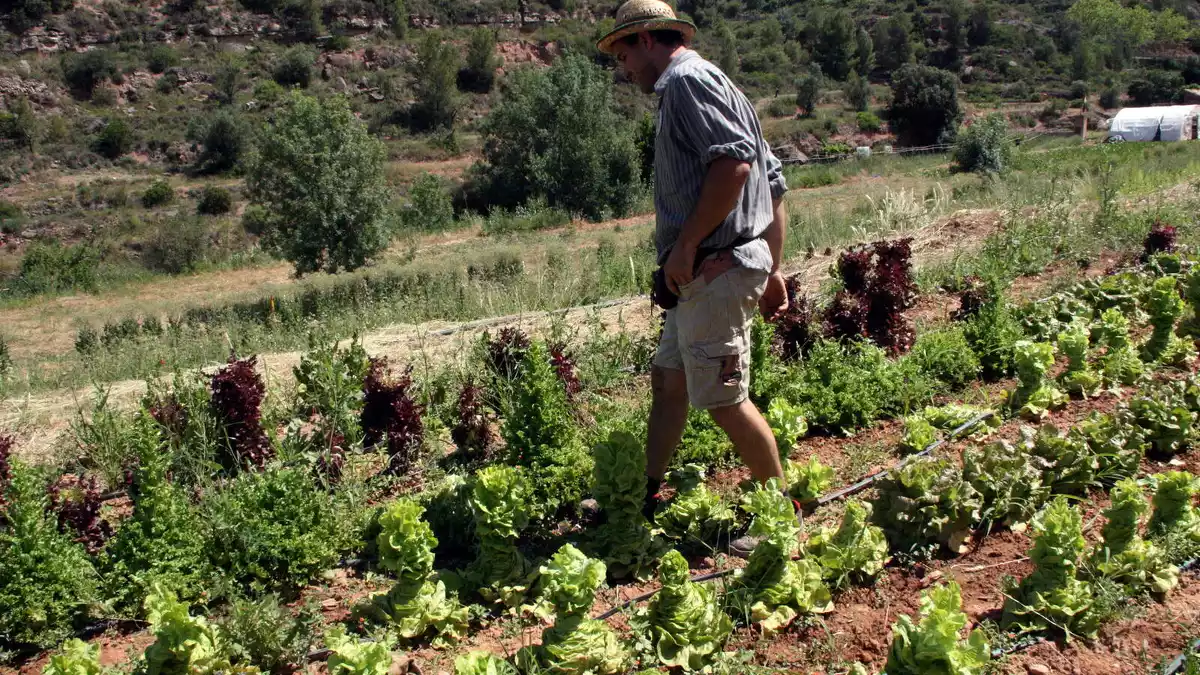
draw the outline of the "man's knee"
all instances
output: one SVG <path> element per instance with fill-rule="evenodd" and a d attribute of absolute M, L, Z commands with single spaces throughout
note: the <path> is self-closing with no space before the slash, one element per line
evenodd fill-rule
<path fill-rule="evenodd" d="M 687 400 L 686 376 L 683 370 L 671 369 L 652 364 L 651 371 L 651 379 L 652 393 L 656 399 L 678 399 Z"/>
<path fill-rule="evenodd" d="M 712 407 L 707 409 L 714 421 L 724 429 L 728 429 L 730 425 L 741 425 L 747 423 L 757 413 L 757 409 L 747 398 L 733 403 Z"/>

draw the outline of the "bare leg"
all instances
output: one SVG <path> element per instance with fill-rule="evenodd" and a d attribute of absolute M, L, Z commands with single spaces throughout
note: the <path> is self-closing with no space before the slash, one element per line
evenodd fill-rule
<path fill-rule="evenodd" d="M 685 371 L 663 368 L 656 365 L 651 368 L 652 404 L 649 420 L 647 444 L 647 476 L 653 479 L 660 480 L 665 476 L 668 466 L 681 439 L 686 424 L 689 402 L 687 391 Z"/>
<path fill-rule="evenodd" d="M 751 401 L 746 400 L 739 404 L 710 410 L 713 419 L 727 434 L 744 462 L 756 480 L 764 483 L 771 478 L 784 478 L 783 470 L 780 460 L 774 435 L 766 421 Z"/>

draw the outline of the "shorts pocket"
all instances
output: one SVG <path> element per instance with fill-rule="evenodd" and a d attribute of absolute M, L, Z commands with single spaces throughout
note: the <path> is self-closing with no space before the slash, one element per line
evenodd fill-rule
<path fill-rule="evenodd" d="M 680 302 L 685 302 L 695 298 L 699 294 L 709 285 L 702 275 L 696 275 L 692 281 L 685 284 L 679 288 L 679 298 Z"/>
<path fill-rule="evenodd" d="M 690 349 L 699 371 L 703 369 L 712 381 L 705 384 L 717 388 L 735 388 L 740 386 L 747 376 L 743 362 L 744 346 L 744 339 L 738 335 L 733 338 L 724 340 L 712 340 L 694 344 Z"/>

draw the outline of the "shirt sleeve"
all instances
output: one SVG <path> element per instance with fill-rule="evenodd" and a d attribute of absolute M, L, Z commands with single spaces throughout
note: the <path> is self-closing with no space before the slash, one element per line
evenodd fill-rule
<path fill-rule="evenodd" d="M 766 156 L 767 164 L 767 178 L 769 185 L 772 200 L 780 200 L 789 189 L 783 171 L 783 164 L 769 149 Z"/>
<path fill-rule="evenodd" d="M 701 72 L 682 75 L 675 78 L 668 90 L 669 107 L 674 121 L 675 140 L 692 150 L 706 166 L 722 154 L 752 164 L 757 158 L 757 134 L 754 126 L 746 117 L 746 113 L 738 108 L 736 98 L 710 74 Z"/>

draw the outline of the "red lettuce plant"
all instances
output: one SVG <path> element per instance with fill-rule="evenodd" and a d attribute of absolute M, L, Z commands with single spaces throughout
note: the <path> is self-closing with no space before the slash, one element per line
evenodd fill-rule
<path fill-rule="evenodd" d="M 0 523 L 3 523 L 3 515 L 7 504 L 5 496 L 12 479 L 11 455 L 14 444 L 14 440 L 12 436 L 4 435 L 0 435 Z"/>
<path fill-rule="evenodd" d="M 825 311 L 825 331 L 828 336 L 840 340 L 852 341 L 861 339 L 867 335 L 866 324 L 869 306 L 863 298 L 843 290 L 837 293 Z"/>
<path fill-rule="evenodd" d="M 416 403 L 411 394 L 412 380 L 410 367 L 399 378 L 392 378 L 386 358 L 371 358 L 368 374 L 364 383 L 364 404 L 360 419 L 366 446 L 376 446 L 386 441 L 389 460 L 385 473 L 396 475 L 404 475 L 410 472 L 423 444 L 424 428 L 421 416 L 424 408 Z"/>
<path fill-rule="evenodd" d="M 788 310 L 776 321 L 775 332 L 776 347 L 784 360 L 791 361 L 803 356 L 815 341 L 818 336 L 813 326 L 814 320 L 814 305 L 808 296 L 801 293 L 799 287 L 799 274 L 786 279 L 786 287 L 789 303 Z"/>
<path fill-rule="evenodd" d="M 49 500 L 48 510 L 57 517 L 58 529 L 65 534 L 73 534 L 75 542 L 83 544 L 89 554 L 94 555 L 100 551 L 113 533 L 111 525 L 101 517 L 102 501 L 97 481 L 94 476 L 81 478 L 65 475 L 59 478 L 49 489 Z"/>
<path fill-rule="evenodd" d="M 148 411 L 151 416 L 162 428 L 169 440 L 180 441 L 185 433 L 189 418 L 188 410 L 178 399 L 173 392 L 157 398 L 149 407 Z"/>
<path fill-rule="evenodd" d="M 866 336 L 893 354 L 903 353 L 912 346 L 915 336 L 911 322 L 903 313 L 912 307 L 917 296 L 916 286 L 912 278 L 911 259 L 911 238 L 892 241 L 879 241 L 868 247 L 857 247 L 843 253 L 838 262 L 837 273 L 843 284 L 843 289 L 837 293 L 825 313 L 826 335 L 841 340 L 856 340 Z"/>
<path fill-rule="evenodd" d="M 460 393 L 458 400 L 458 423 L 451 431 L 452 440 L 461 452 L 473 458 L 488 458 L 495 446 L 496 436 L 489 422 L 483 400 L 483 391 L 472 383 L 466 383 Z"/>
<path fill-rule="evenodd" d="M 959 291 L 959 308 L 953 312 L 952 319 L 957 322 L 966 322 L 978 315 L 980 311 L 990 300 L 990 291 L 983 279 L 975 275 L 970 275 L 962 279 L 963 288 Z"/>
<path fill-rule="evenodd" d="M 837 272 L 845 290 L 854 295 L 861 295 L 867 292 L 871 281 L 873 252 L 870 246 L 858 246 L 842 252 L 837 264 Z"/>
<path fill-rule="evenodd" d="M 1143 249 L 1142 261 L 1146 262 L 1153 256 L 1160 253 L 1172 253 L 1176 252 L 1177 230 L 1175 226 L 1167 225 L 1157 219 L 1143 242 Z"/>
<path fill-rule="evenodd" d="M 578 378 L 574 361 L 570 354 L 566 352 L 565 344 L 561 343 L 549 344 L 551 364 L 555 371 L 556 375 L 563 385 L 568 397 L 573 397 L 582 391 L 582 384 Z"/>
<path fill-rule="evenodd" d="M 316 462 L 314 469 L 317 475 L 326 486 L 334 486 L 340 482 L 344 471 L 346 461 L 345 438 L 336 432 L 330 432 L 325 444 Z"/>
<path fill-rule="evenodd" d="M 520 368 L 522 360 L 530 347 L 530 339 L 523 331 L 514 327 L 506 327 L 501 329 L 495 339 L 488 337 L 487 347 L 488 359 L 493 371 L 498 375 L 506 379 L 511 379 L 515 378 Z"/>
<path fill-rule="evenodd" d="M 213 412 L 225 435 L 227 455 L 221 459 L 226 468 L 240 467 L 261 469 L 274 455 L 274 450 L 262 427 L 261 406 L 265 392 L 265 386 L 255 369 L 256 357 L 239 360 L 231 356 L 227 364 L 214 375 L 211 382 L 211 405 Z"/>

